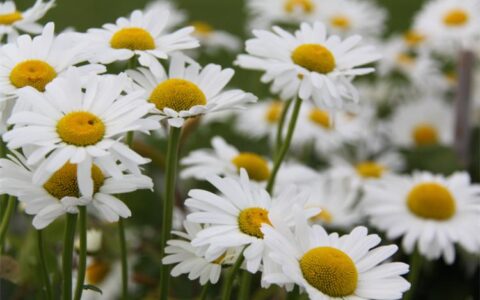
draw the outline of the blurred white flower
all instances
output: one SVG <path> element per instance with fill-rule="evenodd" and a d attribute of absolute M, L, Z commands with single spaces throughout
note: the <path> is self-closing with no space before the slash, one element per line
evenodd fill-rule
<path fill-rule="evenodd" d="M 233 53 L 237 53 L 241 51 L 242 43 L 240 39 L 234 35 L 228 32 L 214 28 L 209 24 L 205 22 L 201 21 L 196 21 L 191 24 L 195 29 L 193 36 L 198 39 L 202 46 L 202 50 L 206 51 L 210 53 L 214 53 L 219 50 L 223 49 Z"/>

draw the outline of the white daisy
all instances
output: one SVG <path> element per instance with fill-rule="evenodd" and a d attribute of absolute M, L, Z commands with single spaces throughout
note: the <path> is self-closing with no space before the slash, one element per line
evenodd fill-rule
<path fill-rule="evenodd" d="M 328 234 L 320 225 L 308 226 L 305 220 L 297 220 L 293 231 L 285 227 L 280 229 L 263 225 L 262 230 L 265 236 L 265 243 L 269 250 L 269 255 L 281 268 L 281 272 L 264 278 L 272 283 L 294 282 L 307 292 L 310 299 L 317 300 L 337 299 L 354 300 L 380 299 L 385 300 L 400 299 L 405 291 L 409 289 L 410 285 L 401 275 L 408 272 L 410 266 L 399 262 L 381 263 L 393 255 L 398 249 L 396 245 L 381 246 L 375 247 L 382 241 L 378 235 L 369 235 L 366 227 L 357 227 L 348 234 L 341 236 L 337 233 Z"/>
<path fill-rule="evenodd" d="M 276 137 L 277 129 L 277 125 L 281 117 L 284 102 L 277 100 L 270 100 L 266 101 L 262 101 L 252 105 L 249 105 L 246 109 L 238 111 L 235 122 L 235 128 L 249 138 L 261 139 L 260 138 L 268 137 L 271 141 Z"/>
<path fill-rule="evenodd" d="M 420 253 L 430 259 L 436 259 L 443 255 L 445 261 L 450 264 L 455 260 L 455 244 L 457 243 L 469 252 L 476 253 L 480 250 L 480 238 L 478 234 L 480 227 L 480 185 L 472 184 L 468 173 L 456 173 L 448 177 L 422 172 L 407 176 L 386 178 L 380 181 L 372 182 L 367 186 L 364 200 L 365 212 L 369 215 L 371 223 L 381 230 L 385 230 L 389 239 L 403 238 L 402 244 L 405 251 L 410 254 L 414 251 L 416 243 Z"/>
<path fill-rule="evenodd" d="M 149 3 L 146 7 L 145 11 L 153 11 L 158 13 L 160 11 L 170 11 L 168 21 L 165 28 L 167 30 L 178 27 L 187 20 L 187 15 L 184 11 L 179 9 L 176 4 L 172 1 L 166 0 L 157 0 Z"/>
<path fill-rule="evenodd" d="M 13 42 L 18 35 L 18 31 L 34 34 L 39 34 L 42 30 L 42 26 L 36 22 L 43 17 L 50 8 L 54 5 L 55 1 L 53 0 L 46 2 L 42 0 L 37 0 L 34 5 L 34 6 L 22 12 L 18 11 L 14 1 L 6 1 L 0 4 L 0 39 L 1 41 L 6 34 L 8 38 L 8 42 Z"/>
<path fill-rule="evenodd" d="M 182 50 L 195 48 L 199 46 L 199 42 L 190 35 L 194 30 L 193 26 L 180 29 L 172 33 L 164 33 L 169 20 L 169 11 L 158 8 L 151 8 L 144 13 L 139 10 L 133 11 L 129 19 L 122 17 L 116 20 L 116 24 L 105 24 L 102 29 L 90 29 L 85 37 L 85 41 L 90 47 L 92 61 L 107 64 L 117 61 L 122 61 L 130 59 L 135 55 L 139 55 L 139 62 L 143 65 L 148 65 L 153 61 L 160 59 L 167 59 L 172 52 Z"/>
<path fill-rule="evenodd" d="M 231 33 L 213 28 L 210 24 L 202 21 L 196 21 L 191 24 L 195 29 L 194 34 L 193 32 L 194 37 L 198 39 L 203 48 L 201 49 L 211 53 L 214 53 L 219 50 L 222 49 L 226 50 L 230 52 L 236 53 L 240 52 L 242 45 L 241 40 L 237 37 Z"/>
<path fill-rule="evenodd" d="M 258 30 L 252 31 L 256 38 L 246 41 L 246 49 L 249 54 L 239 56 L 236 62 L 242 68 L 265 71 L 261 81 L 266 83 L 272 82 L 271 90 L 283 100 L 299 97 L 303 100 L 312 100 L 317 106 L 340 107 L 347 101 L 359 102 L 358 92 L 351 82 L 352 78 L 358 75 L 363 75 L 373 72 L 373 68 L 360 66 L 374 62 L 381 57 L 372 46 L 360 46 L 361 36 L 352 36 L 342 41 L 337 35 L 328 36 L 324 25 L 318 21 L 311 26 L 304 22 L 294 35 L 278 27 L 273 27 L 273 32 Z"/>
<path fill-rule="evenodd" d="M 86 250 L 88 255 L 92 255 L 100 251 L 102 247 L 103 235 L 101 230 L 93 229 L 88 229 L 86 235 Z M 75 247 L 78 251 L 80 248 L 80 240 L 78 237 L 75 241 Z"/>
<path fill-rule="evenodd" d="M 130 76 L 146 91 L 144 97 L 156 105 L 156 111 L 161 117 L 161 119 L 166 119 L 170 126 L 181 127 L 186 119 L 210 113 L 238 108 L 247 103 L 256 101 L 257 99 L 254 95 L 237 90 L 222 91 L 234 75 L 233 69 L 222 69 L 219 65 L 209 64 L 202 69 L 199 65 L 182 55 L 174 55 L 171 60 L 168 75 L 161 64 L 157 61 L 152 62 L 148 69 L 142 68 L 127 71 Z"/>

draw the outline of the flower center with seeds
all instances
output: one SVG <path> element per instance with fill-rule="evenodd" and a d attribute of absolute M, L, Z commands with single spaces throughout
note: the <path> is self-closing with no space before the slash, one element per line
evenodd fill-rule
<path fill-rule="evenodd" d="M 263 238 L 263 234 L 261 230 L 262 224 L 267 224 L 271 225 L 268 215 L 268 211 L 263 208 L 254 207 L 256 208 L 248 208 L 241 211 L 238 217 L 238 223 L 240 231 L 248 235 L 257 237 L 258 238 Z"/>
<path fill-rule="evenodd" d="M 296 9 L 300 9 L 305 13 L 311 13 L 315 10 L 315 6 L 312 0 L 287 0 L 284 6 L 284 10 L 289 13 L 293 13 Z"/>
<path fill-rule="evenodd" d="M 85 146 L 94 145 L 103 139 L 105 132 L 105 125 L 101 119 L 89 112 L 81 111 L 71 112 L 62 117 L 57 124 L 57 132 L 60 137 L 65 143 L 77 146 Z"/>
<path fill-rule="evenodd" d="M 195 22 L 192 23 L 192 24 L 195 30 L 195 33 L 201 36 L 209 36 L 212 32 L 213 34 L 214 30 L 212 26 L 205 22 L 197 21 Z"/>
<path fill-rule="evenodd" d="M 320 213 L 312 217 L 311 218 L 312 221 L 319 221 L 327 224 L 331 224 L 333 220 L 333 216 L 330 212 L 330 211 L 322 207 Z"/>
<path fill-rule="evenodd" d="M 60 200 L 65 197 L 81 197 L 78 185 L 77 174 L 77 164 L 66 163 L 65 165 L 54 173 L 43 186 L 46 191 L 55 198 Z M 105 179 L 103 173 L 98 166 L 92 164 L 91 175 L 94 185 L 94 193 L 98 192 L 103 184 Z"/>
<path fill-rule="evenodd" d="M 326 74 L 331 72 L 335 69 L 336 65 L 335 57 L 331 51 L 325 47 L 321 45 L 317 44 L 304 44 L 297 47 L 292 53 L 291 57 L 294 63 L 312 72 L 317 72 L 322 74 Z"/>
<path fill-rule="evenodd" d="M 278 101 L 274 102 L 272 102 L 267 109 L 266 113 L 265 114 L 265 119 L 268 123 L 273 124 L 274 124 L 278 123 L 279 119 L 280 119 L 283 107 L 282 103 Z"/>
<path fill-rule="evenodd" d="M 331 297 L 345 297 L 354 293 L 356 289 L 358 281 L 358 272 L 354 263 L 350 257 L 342 251 L 338 249 L 330 247 L 318 247 L 310 250 L 303 255 L 299 262 L 302 273 L 307 282 L 321 292 Z"/>
<path fill-rule="evenodd" d="M 384 166 L 373 161 L 367 161 L 359 163 L 355 166 L 357 174 L 364 178 L 378 178 L 382 177 L 384 170 L 385 172 L 385 168 Z"/>
<path fill-rule="evenodd" d="M 23 17 L 21 13 L 17 11 L 16 11 L 12 13 L 2 14 L 0 14 L 0 25 L 11 25 L 14 23 L 23 19 Z"/>
<path fill-rule="evenodd" d="M 337 16 L 333 16 L 330 20 L 331 25 L 334 27 L 339 28 L 343 30 L 346 30 L 350 28 L 351 24 L 351 22 L 349 18 L 343 15 L 335 15 Z"/>
<path fill-rule="evenodd" d="M 153 91 L 148 100 L 154 104 L 158 110 L 162 110 L 165 108 L 169 108 L 178 112 L 181 111 L 187 111 L 192 107 L 198 105 L 205 105 L 207 101 L 206 97 L 202 90 L 195 84 L 187 80 L 174 78 L 166 80 L 158 85 Z"/>
<path fill-rule="evenodd" d="M 101 260 L 96 259 L 87 267 L 86 272 L 86 280 L 88 284 L 96 285 L 101 283 L 104 281 L 108 274 L 111 268 L 110 269 L 110 264 L 107 263 Z"/>
<path fill-rule="evenodd" d="M 327 111 L 316 108 L 315 108 L 310 111 L 309 116 L 310 121 L 326 129 L 331 129 L 332 127 L 331 120 L 329 115 Z"/>
<path fill-rule="evenodd" d="M 452 9 L 452 10 L 445 14 L 443 20 L 444 24 L 451 27 L 457 27 L 465 25 L 468 21 L 469 20 L 469 16 L 465 10 L 461 9 Z"/>
<path fill-rule="evenodd" d="M 52 66 L 45 62 L 40 60 L 27 60 L 17 64 L 12 70 L 9 76 L 10 82 L 17 88 L 22 88 L 27 86 L 31 86 L 41 92 L 45 91 L 46 85 L 52 81 L 57 75 L 56 71 Z"/>
<path fill-rule="evenodd" d="M 264 181 L 268 179 L 270 175 L 270 171 L 268 163 L 265 159 L 258 155 L 254 153 L 246 152 L 242 152 L 236 156 L 232 159 L 232 163 L 236 166 L 238 171 L 242 168 L 244 168 L 248 174 L 249 178 L 256 181 Z"/>
<path fill-rule="evenodd" d="M 111 48 L 118 49 L 143 50 L 151 50 L 155 49 L 155 42 L 153 38 L 149 32 L 142 28 L 134 27 L 119 29 L 112 37 L 110 41 Z"/>
<path fill-rule="evenodd" d="M 420 124 L 414 127 L 412 131 L 412 137 L 414 141 L 417 146 L 424 146 L 433 145 L 437 144 L 439 139 L 437 129 L 433 126 L 429 124 L 425 123 L 424 124 Z"/>
<path fill-rule="evenodd" d="M 428 182 L 426 183 L 422 183 L 417 185 L 411 189 L 407 197 L 407 205 L 410 211 L 421 218 L 432 219 L 442 221 L 450 219 L 456 213 L 456 204 L 454 198 L 448 189 L 440 184 L 432 182 Z"/>
<path fill-rule="evenodd" d="M 405 33 L 403 37 L 405 42 L 410 46 L 415 46 L 421 44 L 424 40 L 425 42 L 425 35 L 421 34 L 418 32 L 414 30 L 410 30 Z"/>

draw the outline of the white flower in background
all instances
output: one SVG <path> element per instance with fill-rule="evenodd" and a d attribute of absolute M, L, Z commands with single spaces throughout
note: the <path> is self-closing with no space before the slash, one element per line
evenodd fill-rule
<path fill-rule="evenodd" d="M 265 182 L 269 178 L 272 165 L 271 162 L 259 155 L 251 152 L 241 152 L 231 145 L 227 144 L 223 138 L 219 137 L 214 137 L 211 142 L 213 149 L 201 149 L 193 151 L 187 156 L 180 161 L 183 169 L 180 173 L 181 178 L 194 178 L 200 180 L 204 180 L 211 175 L 228 176 L 237 176 L 242 168 L 247 172 L 250 179 L 257 182 Z"/>
<path fill-rule="evenodd" d="M 198 39 L 202 46 L 202 50 L 212 53 L 214 53 L 219 50 L 223 49 L 233 53 L 239 53 L 242 47 L 242 43 L 240 39 L 231 33 L 214 28 L 209 24 L 205 22 L 201 21 L 196 21 L 191 24 L 195 29 L 193 36 Z"/>
<path fill-rule="evenodd" d="M 38 229 L 42 229 L 59 217 L 67 213 L 74 214 L 78 212 L 77 206 L 88 205 L 88 209 L 101 218 L 109 222 L 116 222 L 120 217 L 125 218 L 130 217 L 131 213 L 127 206 L 115 196 L 119 194 L 126 193 L 141 189 L 153 189 L 153 183 L 149 177 L 139 174 L 126 174 L 119 177 L 111 177 L 106 170 L 95 164 L 91 165 L 89 171 L 85 172 L 74 164 L 66 163 L 57 171 L 37 184 L 33 180 L 34 172 L 36 171 L 34 167 L 27 167 L 26 158 L 15 152 L 16 157 L 10 154 L 8 159 L 0 159 L 0 193 L 13 195 L 24 204 L 25 212 L 30 215 L 34 215 L 33 226 Z M 84 192 L 79 182 L 87 178 L 92 181 L 92 193 Z"/>
<path fill-rule="evenodd" d="M 168 121 L 170 126 L 181 127 L 186 119 L 210 113 L 240 108 L 245 104 L 258 100 L 255 96 L 238 89 L 234 90 L 222 91 L 234 75 L 234 69 L 223 69 L 218 65 L 210 64 L 202 68 L 196 63 L 182 55 L 174 55 L 171 60 L 168 75 L 159 62 L 155 61 L 147 68 L 126 71 L 145 92 L 144 97 L 156 107 L 155 112 Z"/>
<path fill-rule="evenodd" d="M 174 1 L 164 0 L 157 0 L 149 3 L 148 4 L 145 9 L 146 12 L 151 11 L 158 13 L 160 11 L 169 11 L 168 21 L 166 25 L 165 29 L 168 30 L 175 28 L 186 22 L 188 18 L 185 11 L 179 9 Z"/>
<path fill-rule="evenodd" d="M 322 300 L 327 299 L 356 299 L 360 300 L 375 299 L 389 300 L 400 299 L 405 291 L 409 289 L 410 284 L 401 276 L 409 271 L 409 266 L 399 262 L 392 262 L 382 263 L 393 255 L 398 249 L 396 245 L 381 246 L 375 247 L 382 241 L 378 235 L 368 235 L 367 228 L 363 227 L 357 227 L 348 234 L 341 236 L 337 233 L 328 234 L 320 225 L 308 226 L 303 217 L 296 221 L 294 232 L 285 226 L 281 229 L 263 225 L 262 229 L 268 249 L 270 258 L 280 266 L 281 272 L 265 277 L 266 281 L 283 284 L 290 282 L 299 285 L 301 289 L 306 291 L 310 299 Z"/>
<path fill-rule="evenodd" d="M 143 65 L 148 65 L 158 59 L 166 59 L 170 56 L 172 52 L 195 48 L 199 46 L 198 41 L 191 36 L 194 29 L 193 27 L 186 27 L 178 30 L 172 33 L 165 32 L 169 21 L 169 11 L 156 8 L 147 10 L 144 14 L 141 10 L 134 10 L 129 19 L 122 17 L 116 20 L 116 24 L 105 24 L 102 29 L 89 29 L 84 38 L 84 42 L 88 44 L 90 48 L 91 55 L 91 61 L 107 64 L 117 61 L 124 61 L 138 55 L 139 62 Z"/>
<path fill-rule="evenodd" d="M 235 129 L 246 136 L 250 138 L 258 139 L 266 137 L 273 141 L 276 136 L 278 124 L 283 110 L 284 102 L 277 100 L 269 100 L 265 101 L 261 101 L 249 106 L 245 109 L 236 112 Z"/>
<path fill-rule="evenodd" d="M 103 236 L 101 230 L 93 229 L 88 229 L 86 235 L 86 248 L 87 254 L 92 255 L 100 251 L 102 247 Z M 78 237 L 75 241 L 75 247 L 77 250 L 80 249 L 80 241 Z"/>
<path fill-rule="evenodd" d="M 157 121 L 143 118 L 154 107 L 142 98 L 143 91 L 124 93 L 131 86 L 131 82 L 125 74 L 100 76 L 96 75 L 89 76 L 85 85 L 81 83 L 79 71 L 72 67 L 64 76 L 47 85 L 45 92 L 40 92 L 33 88 L 26 88 L 19 91 L 19 99 L 31 105 L 33 111 L 21 111 L 12 115 L 8 122 L 16 126 L 2 136 L 10 150 L 29 146 L 28 165 L 37 164 L 45 157 L 36 171 L 34 178 L 35 183 L 44 181 L 68 162 L 78 165 L 78 174 L 80 189 L 85 196 L 91 196 L 93 191 L 93 182 L 90 177 L 92 162 L 107 170 L 112 176 L 120 176 L 122 171 L 116 161 L 120 161 L 123 167 L 136 174 L 141 174 L 138 165 L 149 162 L 118 140 L 131 131 L 139 131 L 148 133 L 148 130 L 156 129 L 159 125 Z"/>
<path fill-rule="evenodd" d="M 293 35 L 278 27 L 273 27 L 273 32 L 258 30 L 252 31 L 256 38 L 246 41 L 246 49 L 249 55 L 240 55 L 236 62 L 240 66 L 247 69 L 260 70 L 265 72 L 261 80 L 266 83 L 272 82 L 271 91 L 280 95 L 281 100 L 286 100 L 298 97 L 303 100 L 311 100 L 319 107 L 342 107 L 346 101 L 359 102 L 358 92 L 351 81 L 355 76 L 368 74 L 373 72 L 374 68 L 361 66 L 377 61 L 381 57 L 372 46 L 360 46 L 361 36 L 352 36 L 342 41 L 337 35 L 328 36 L 324 25 L 316 21 L 312 26 L 302 22 L 300 29 Z"/>
<path fill-rule="evenodd" d="M 53 0 L 45 2 L 42 0 L 37 0 L 34 5 L 34 6 L 22 12 L 18 11 L 14 1 L 6 1 L 0 4 L 0 39 L 1 41 L 6 34 L 7 36 L 8 42 L 12 42 L 17 38 L 19 30 L 20 31 L 33 34 L 38 34 L 42 32 L 43 26 L 36 22 L 43 17 L 50 8 L 54 5 L 55 1 Z"/>
<path fill-rule="evenodd" d="M 420 253 L 430 259 L 436 259 L 442 256 L 447 263 L 452 264 L 455 258 L 455 247 L 457 243 L 470 253 L 477 253 L 480 249 L 480 238 L 478 234 L 480 227 L 480 185 L 472 184 L 468 173 L 456 173 L 448 177 L 422 172 L 407 176 L 386 178 L 380 181 L 372 182 L 366 186 L 366 193 L 364 199 L 364 211 L 369 215 L 371 223 L 379 229 L 385 231 L 389 239 L 403 238 L 402 244 L 406 253 L 411 254 L 417 245 Z"/>
<path fill-rule="evenodd" d="M 414 101 L 398 106 L 392 118 L 390 126 L 391 138 L 394 144 L 404 147 L 414 147 L 436 145 L 450 145 L 453 141 L 454 134 L 453 129 L 453 112 L 451 106 L 443 103 L 443 99 L 427 99 Z"/>
<path fill-rule="evenodd" d="M 198 224 L 186 221 L 184 223 L 185 233 L 176 231 L 172 232 L 181 239 L 174 239 L 167 241 L 167 245 L 165 249 L 166 254 L 162 261 L 163 264 L 178 264 L 170 270 L 173 278 L 183 274 L 188 274 L 188 280 L 194 280 L 199 279 L 200 284 L 204 285 L 208 282 L 216 284 L 220 277 L 222 269 L 222 265 L 226 265 L 233 264 L 236 260 L 240 252 L 234 248 L 226 250 L 225 252 L 215 259 L 209 260 L 205 258 L 206 247 L 194 247 L 191 242 L 203 228 Z"/>
<path fill-rule="evenodd" d="M 318 214 L 319 208 L 304 208 L 306 195 L 293 187 L 284 191 L 273 199 L 265 190 L 251 184 L 246 171 L 242 169 L 239 178 L 211 176 L 208 180 L 220 193 L 218 195 L 204 190 L 194 189 L 189 192 L 189 197 L 184 204 L 195 211 L 187 216 L 188 221 L 208 225 L 198 233 L 192 243 L 194 247 L 208 246 L 205 255 L 208 260 L 216 259 L 232 247 L 245 248 L 243 254 L 246 261 L 246 269 L 253 274 L 258 271 L 266 254 L 266 250 L 264 246 L 263 234 L 260 228 L 264 224 L 275 226 L 276 222 L 282 220 L 287 223 L 293 221 L 292 208 L 298 206 L 305 214 L 307 218 Z"/>
<path fill-rule="evenodd" d="M 385 104 L 390 105 L 394 105 L 401 99 L 411 99 L 418 96 L 418 92 L 409 85 L 398 82 L 394 82 L 387 80 L 382 80 L 374 82 L 364 81 L 359 81 L 356 85 L 359 91 L 362 102 L 363 100 L 362 106 L 379 106 Z"/>

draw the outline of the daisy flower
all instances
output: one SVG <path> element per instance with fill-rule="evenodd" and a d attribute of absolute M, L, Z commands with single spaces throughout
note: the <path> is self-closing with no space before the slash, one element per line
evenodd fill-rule
<path fill-rule="evenodd" d="M 187 20 L 187 15 L 184 11 L 179 9 L 176 4 L 172 1 L 166 0 L 157 0 L 149 3 L 144 11 L 152 11 L 156 12 L 161 11 L 169 11 L 168 22 L 165 26 L 166 31 L 179 26 Z"/>
<path fill-rule="evenodd" d="M 271 140 L 275 139 L 279 120 L 280 120 L 282 113 L 284 102 L 277 100 L 268 100 L 266 101 L 261 101 L 247 107 L 246 109 L 238 111 L 236 115 L 235 126 L 236 130 L 244 134 L 250 138 L 254 138 L 258 139 L 267 137 Z"/>
<path fill-rule="evenodd" d="M 34 6 L 22 12 L 18 11 L 14 1 L 6 1 L 0 4 L 0 39 L 1 41 L 6 34 L 8 38 L 8 42 L 14 41 L 18 35 L 18 31 L 34 34 L 39 34 L 42 30 L 42 26 L 36 22 L 43 17 L 50 8 L 54 5 L 55 1 L 53 0 L 45 2 L 42 0 L 37 0 L 34 5 Z"/>
<path fill-rule="evenodd" d="M 231 145 L 225 142 L 224 138 L 218 137 L 214 137 L 211 142 L 213 149 L 202 149 L 193 151 L 186 157 L 181 160 L 181 164 L 184 168 L 180 173 L 181 178 L 194 178 L 200 180 L 204 180 L 209 176 L 213 175 L 226 176 L 237 176 L 242 168 L 248 173 L 250 179 L 257 182 L 265 182 L 270 176 L 272 163 L 261 156 L 251 152 L 241 152 Z"/>
<path fill-rule="evenodd" d="M 387 237 L 391 239 L 403 238 L 402 244 L 406 253 L 413 253 L 416 244 L 420 253 L 429 259 L 437 259 L 443 255 L 445 261 L 450 264 L 455 260 L 455 244 L 457 243 L 469 252 L 476 253 L 480 250 L 480 239 L 478 233 L 480 229 L 480 185 L 472 184 L 467 173 L 456 173 L 448 177 L 421 172 L 408 176 L 386 178 L 380 181 L 372 182 L 366 186 L 366 193 L 364 198 L 365 210 L 369 217 L 372 224 L 381 230 L 386 231 Z"/>
<path fill-rule="evenodd" d="M 234 71 L 230 69 L 222 69 L 219 65 L 209 64 L 202 69 L 199 65 L 182 55 L 176 55 L 171 58 L 168 74 L 158 61 L 153 61 L 148 68 L 141 68 L 127 72 L 145 92 L 144 97 L 156 107 L 155 112 L 168 121 L 169 126 L 181 127 L 188 118 L 241 107 L 244 104 L 258 100 L 254 95 L 238 90 L 222 91 L 234 75 Z"/>
<path fill-rule="evenodd" d="M 258 30 L 252 31 L 256 38 L 246 41 L 246 49 L 249 55 L 240 55 L 235 63 L 244 68 L 263 71 L 262 82 L 268 83 L 272 82 L 271 90 L 283 100 L 291 99 L 297 97 L 303 100 L 312 100 L 317 106 L 342 107 L 345 101 L 359 102 L 358 92 L 350 81 L 356 76 L 374 72 L 374 68 L 360 66 L 371 63 L 381 58 L 372 46 L 360 46 L 361 36 L 352 36 L 344 40 L 334 35 L 328 36 L 324 25 L 318 21 L 312 25 L 302 23 L 300 29 L 296 31 L 294 35 L 278 27 L 273 27 L 273 32 Z"/>
<path fill-rule="evenodd" d="M 337 233 L 328 234 L 320 225 L 308 226 L 304 219 L 296 222 L 293 232 L 285 226 L 282 231 L 265 225 L 261 229 L 265 236 L 265 243 L 268 247 L 271 259 L 281 266 L 281 272 L 265 278 L 265 280 L 274 283 L 292 282 L 298 285 L 308 293 L 309 298 L 314 300 L 333 299 L 379 299 L 386 300 L 400 299 L 405 291 L 409 289 L 410 285 L 401 275 L 408 272 L 410 266 L 398 262 L 382 263 L 396 252 L 398 248 L 394 245 L 376 247 L 381 241 L 380 236 L 373 234 L 369 235 L 366 227 L 357 227 L 347 234 L 340 237 Z"/>
<path fill-rule="evenodd" d="M 25 157 L 15 152 L 15 156 L 9 154 L 8 159 L 0 159 L 0 193 L 13 195 L 24 204 L 26 214 L 34 215 L 32 223 L 36 229 L 43 229 L 59 217 L 67 213 L 74 214 L 79 212 L 77 206 L 87 206 L 92 212 L 108 222 L 116 222 L 120 217 L 125 218 L 130 217 L 131 213 L 127 206 L 114 195 L 135 191 L 139 189 L 153 189 L 153 183 L 149 177 L 139 174 L 126 174 L 119 177 L 109 176 L 108 171 L 95 164 L 92 165 L 88 177 L 92 182 L 92 191 L 87 191 L 80 186 L 80 181 L 86 180 L 84 172 L 77 178 L 77 169 L 81 169 L 77 164 L 66 163 L 49 177 L 37 183 L 33 179 L 36 167 L 28 167 Z"/>
<path fill-rule="evenodd" d="M 17 149 L 21 147 L 35 147 L 28 155 L 28 165 L 36 164 L 46 157 L 35 172 L 34 182 L 42 181 L 67 163 L 78 164 L 78 174 L 80 189 L 87 195 L 92 195 L 93 183 L 89 176 L 93 161 L 115 176 L 120 176 L 122 171 L 116 162 L 120 161 L 127 170 L 136 174 L 140 173 L 138 165 L 147 163 L 149 160 L 143 158 L 118 140 L 132 130 L 146 132 L 159 126 L 158 122 L 143 118 L 154 107 L 142 98 L 143 91 L 124 93 L 131 87 L 131 82 L 125 74 L 100 76 L 90 75 L 84 85 L 79 81 L 80 75 L 76 68 L 72 68 L 62 77 L 49 84 L 43 93 L 33 88 L 27 88 L 19 91 L 19 99 L 31 105 L 33 111 L 22 111 L 12 114 L 8 123 L 16 126 L 2 136 L 10 149 Z"/>
<path fill-rule="evenodd" d="M 89 29 L 85 37 L 85 41 L 90 47 L 92 54 L 91 61 L 107 64 L 117 61 L 121 61 L 128 60 L 137 54 L 139 57 L 139 62 L 143 65 L 148 65 L 153 61 L 160 59 L 167 59 L 172 52 L 182 50 L 195 48 L 199 46 L 199 42 L 190 35 L 195 29 L 192 27 L 186 27 L 178 30 L 172 33 L 166 33 L 165 30 L 168 26 L 169 18 L 169 11 L 158 8 L 151 8 L 144 13 L 139 10 L 133 11 L 129 19 L 122 17 L 116 20 L 116 24 L 105 24 L 102 29 Z"/>
<path fill-rule="evenodd" d="M 87 255 L 93 255 L 101 250 L 102 246 L 103 239 L 103 235 L 101 230 L 93 229 L 88 229 L 86 235 L 86 247 Z M 78 252 L 80 248 L 80 241 L 78 237 L 75 241 L 75 248 L 76 248 Z"/>
<path fill-rule="evenodd" d="M 201 21 L 196 21 L 191 24 L 195 29 L 193 34 L 195 38 L 197 38 L 206 51 L 213 53 L 219 50 L 219 49 L 223 49 L 233 53 L 237 52 L 238 53 L 241 48 L 242 44 L 239 38 L 228 32 L 220 30 L 214 28 L 209 24 L 205 22 Z"/>

